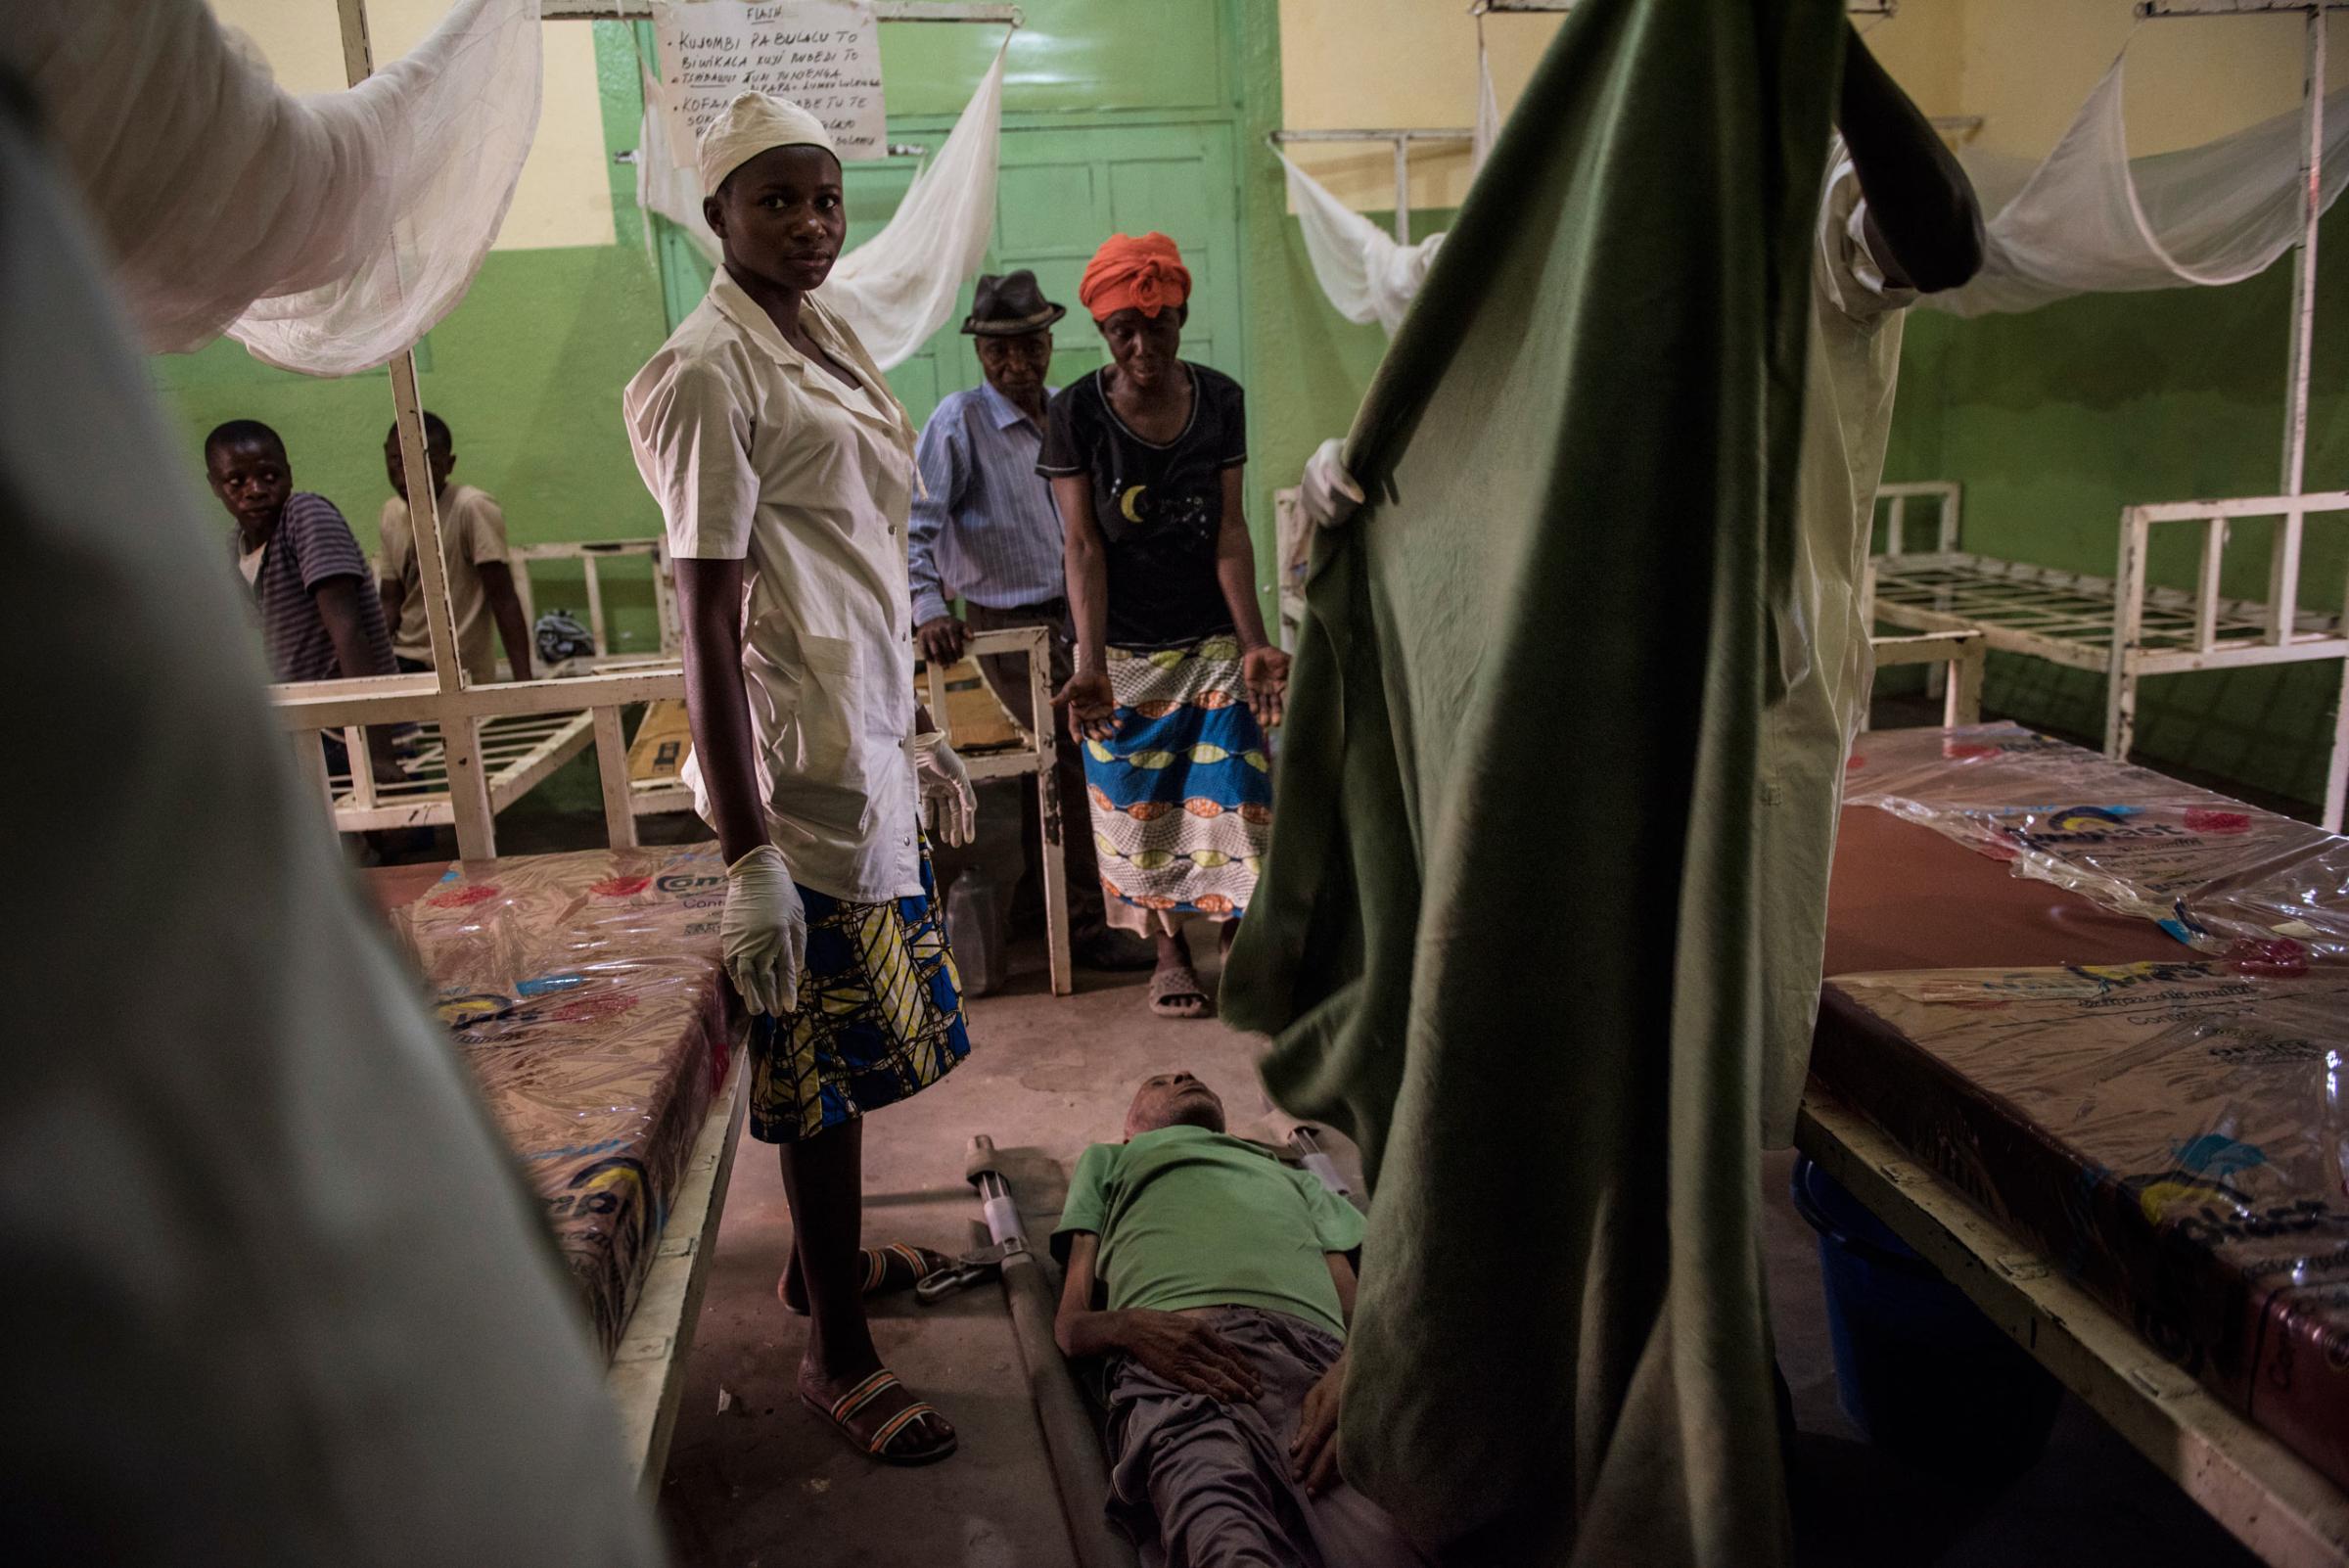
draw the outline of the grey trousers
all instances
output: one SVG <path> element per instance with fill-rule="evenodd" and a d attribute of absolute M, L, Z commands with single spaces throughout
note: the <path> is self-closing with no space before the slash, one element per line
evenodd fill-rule
<path fill-rule="evenodd" d="M 1065 876 L 1073 934 L 1082 938 L 1105 928 L 1104 902 L 1087 807 L 1082 751 L 1061 727 L 1055 769 L 1060 799 Z M 1065 600 L 1043 605 L 996 609 L 970 602 L 965 607 L 966 623 L 975 631 L 1043 624 L 1053 632 L 1046 692 L 1055 694 L 1073 672 L 1072 629 Z M 976 661 L 990 687 L 1020 723 L 1033 728 L 1037 719 L 1032 709 L 1028 661 L 1025 655 L 993 655 Z M 1040 839 L 1034 797 L 1024 792 L 1024 830 L 1031 866 L 1040 876 Z M 1059 713 L 1047 708 L 1041 722 L 1057 723 Z"/>
<path fill-rule="evenodd" d="M 1230 1406 L 1179 1388 L 1123 1357 L 1109 1371 L 1112 1518 L 1142 1549 L 1145 1561 L 1174 1568 L 1422 1568 L 1428 1562 L 1381 1508 L 1341 1482 L 1317 1499 L 1291 1480 L 1289 1452 L 1306 1395 L 1341 1353 L 1340 1341 L 1298 1317 L 1236 1306 L 1217 1311 L 1212 1325 L 1257 1366 L 1264 1390 L 1256 1403 Z"/>

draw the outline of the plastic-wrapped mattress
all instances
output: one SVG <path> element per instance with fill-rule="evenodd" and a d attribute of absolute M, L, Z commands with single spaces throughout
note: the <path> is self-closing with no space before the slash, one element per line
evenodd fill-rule
<path fill-rule="evenodd" d="M 2244 956 L 2266 947 L 2286 960 L 2302 950 L 2349 960 L 2349 839 L 2011 724 L 1989 724 L 1950 730 L 1905 729 L 1864 735 L 1847 771 L 1846 804 L 1876 806 L 2011 864 L 2017 873 L 2072 889 L 2110 909 L 2155 921 L 2181 942 L 2213 956 Z"/>
<path fill-rule="evenodd" d="M 2343 844 L 2302 826 L 2020 731 L 1865 736 L 1852 793 L 1898 812 L 1847 807 L 1831 900 L 1828 971 L 1812 1073 L 2136 1327 L 2151 1345 L 2336 1482 L 2349 1485 L 2349 1119 L 2341 1098 L 2349 1037 L 2349 965 L 2328 962 L 2330 910 L 2349 903 L 2324 877 Z M 2096 823 L 2164 829 L 2142 837 L 2096 836 Z M 2316 936 L 2281 936 L 2265 917 L 2282 914 Z M 2216 887 L 2234 901 L 2205 907 L 2197 896 Z M 1868 774 L 1893 783 L 1865 795 L 1858 785 Z M 2245 847 L 2234 861 L 2213 841 Z"/>
<path fill-rule="evenodd" d="M 694 1142 L 729 1068 L 732 1003 L 719 967 L 716 931 L 726 878 L 714 845 L 685 849 L 606 850 L 454 865 L 428 886 L 379 882 L 379 895 L 396 887 L 393 923 L 418 959 L 440 1016 L 479 1076 L 489 1107 L 546 1207 L 547 1219 L 607 1354 L 617 1348 Z"/>
<path fill-rule="evenodd" d="M 1817 1076 L 2126 1319 L 2150 1345 L 2339 1484 L 2349 1485 L 2349 1110 L 2342 1102 L 2344 1056 L 2349 1054 L 2349 969 L 2280 978 L 2188 955 L 2179 961 L 2099 967 L 1929 971 L 1841 977 L 1830 985 L 1814 1064 Z"/>

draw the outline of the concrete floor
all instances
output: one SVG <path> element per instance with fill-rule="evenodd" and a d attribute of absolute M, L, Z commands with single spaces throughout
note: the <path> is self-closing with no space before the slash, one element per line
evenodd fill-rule
<path fill-rule="evenodd" d="M 901 1295 L 877 1306 L 874 1327 L 887 1362 L 959 1425 L 962 1451 L 941 1466 L 902 1472 L 869 1464 L 797 1405 L 792 1392 L 802 1329 L 772 1295 L 791 1233 L 777 1167 L 765 1147 L 746 1142 L 736 1166 L 661 1500 L 680 1564 L 752 1568 L 918 1564 L 957 1568 L 1059 1568 L 1073 1564 L 998 1289 L 990 1284 L 932 1309 Z M 2024 1568 L 2038 1564 L 2129 1563 L 2138 1568 L 2231 1568 L 2253 1561 L 2081 1406 L 2067 1405 L 2043 1461 L 2000 1493 L 1908 1471 L 1859 1443 L 1837 1406 L 1813 1237 L 1786 1198 L 1790 1154 L 1767 1162 L 1768 1258 L 1779 1351 L 1804 1435 L 1797 1453 L 1802 1563 L 1825 1568 Z M 1008 990 L 971 1004 L 974 1053 L 944 1084 L 871 1121 L 866 1148 L 867 1236 L 956 1250 L 969 1245 L 977 1206 L 961 1176 L 969 1136 L 985 1130 L 1010 1155 L 1033 1236 L 1049 1234 L 1070 1163 L 1086 1142 L 1116 1136 L 1132 1084 L 1151 1072 L 1187 1066 L 1220 1089 L 1241 1133 L 1266 1134 L 1250 1040 L 1216 1024 L 1164 1022 L 1146 1013 L 1138 977 L 1082 975 L 1079 995 L 1055 1000 L 1044 990 L 1040 945 L 1019 950 Z"/>

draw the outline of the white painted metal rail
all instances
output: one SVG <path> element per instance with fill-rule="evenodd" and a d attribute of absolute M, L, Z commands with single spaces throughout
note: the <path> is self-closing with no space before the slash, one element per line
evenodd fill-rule
<path fill-rule="evenodd" d="M 1348 128 L 1281 130 L 1270 133 L 1268 140 L 1276 145 L 1392 143 L 1395 186 L 1393 232 L 1398 244 L 1410 245 L 1409 151 L 1416 144 L 1467 147 L 1474 142 L 1473 130 L 1455 127 L 1429 127 L 1421 128 Z"/>
<path fill-rule="evenodd" d="M 1971 554 L 1958 549 L 1958 486 L 1939 484 L 1883 487 L 1892 521 L 1883 549 L 1870 560 L 1863 606 L 1870 621 L 1920 631 L 1979 630 L 1990 648 L 2106 675 L 2105 755 L 2124 760 L 2133 747 L 2139 683 L 2147 676 L 2330 660 L 2345 662 L 2328 761 L 2322 825 L 2337 833 L 2349 799 L 2349 602 L 2331 601 L 2321 611 L 2301 607 L 2304 543 L 2311 518 L 2349 518 L 2349 490 L 2144 504 L 2122 509 L 2116 576 L 2107 578 Z M 2269 557 L 2269 595 L 2263 601 L 2229 597 L 2220 591 L 2232 523 L 2255 519 L 2274 520 Z M 2153 529 L 2163 526 L 2195 526 L 2202 535 L 2193 590 L 2152 586 L 2146 576 Z M 1909 521 L 1899 510 L 1922 495 L 1943 499 L 1936 550 L 1922 554 L 1907 550 Z"/>
<path fill-rule="evenodd" d="M 1942 726 L 1955 727 L 1979 723 L 1987 644 L 1981 631 L 1968 630 L 1870 638 L 1871 653 L 1876 669 L 1924 664 L 1946 673 Z M 1864 711 L 1861 728 L 1869 728 Z"/>
<path fill-rule="evenodd" d="M 453 824 L 453 804 L 446 782 L 446 750 L 436 726 L 426 724 L 411 747 L 393 759 L 403 777 L 398 783 L 379 782 L 373 772 L 365 728 L 353 724 L 342 730 L 349 764 L 326 774 L 326 787 L 337 829 L 347 833 Z M 492 812 L 501 813 L 589 745 L 593 716 L 586 713 L 507 715 L 483 722 L 479 736 L 483 765 L 488 775 Z"/>
<path fill-rule="evenodd" d="M 1018 27 L 1024 24 L 1024 14 L 1017 5 L 938 3 L 934 0 L 876 0 L 872 8 L 878 21 L 895 23 L 986 23 Z M 541 21 L 651 21 L 651 0 L 547 0 L 541 10 Z"/>
<path fill-rule="evenodd" d="M 673 571 L 664 538 L 644 538 L 537 543 L 510 546 L 509 558 L 526 623 L 535 628 L 537 597 L 531 570 L 533 563 L 576 562 L 582 575 L 583 596 L 594 653 L 593 667 L 616 661 L 642 661 L 646 654 L 614 652 L 602 566 L 618 560 L 646 560 L 651 563 L 652 588 L 657 619 L 659 655 L 671 659 L 681 657 L 682 640 Z"/>

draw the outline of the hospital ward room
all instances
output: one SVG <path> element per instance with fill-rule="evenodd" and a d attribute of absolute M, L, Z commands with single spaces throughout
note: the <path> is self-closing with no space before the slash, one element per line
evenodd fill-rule
<path fill-rule="evenodd" d="M 2349 1568 L 2349 214 L 2348 0 L 19 0 L 0 38 L 0 513 L 13 911 L 0 944 L 0 1560 L 42 1568 Z"/>

